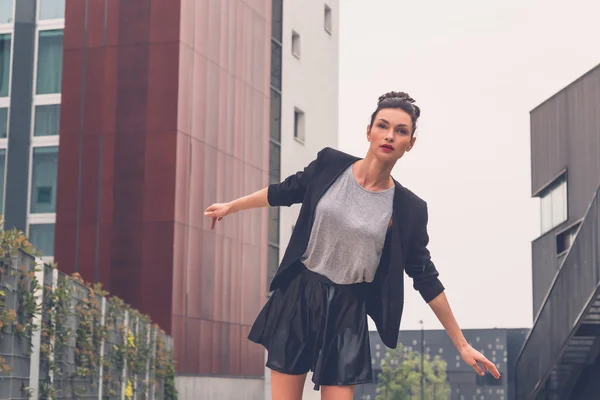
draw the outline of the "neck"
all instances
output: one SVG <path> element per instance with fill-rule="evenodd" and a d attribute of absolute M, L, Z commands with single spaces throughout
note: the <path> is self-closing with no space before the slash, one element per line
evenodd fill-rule
<path fill-rule="evenodd" d="M 383 163 L 369 151 L 364 159 L 357 161 L 354 166 L 353 172 L 358 183 L 366 189 L 384 190 L 393 186 L 393 180 L 391 176 L 391 172 L 395 164 L 396 163 Z"/>

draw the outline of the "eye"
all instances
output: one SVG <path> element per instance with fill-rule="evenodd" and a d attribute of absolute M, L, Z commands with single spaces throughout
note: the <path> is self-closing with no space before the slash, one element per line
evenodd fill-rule
<path fill-rule="evenodd" d="M 402 135 L 407 135 L 408 133 L 409 132 L 405 129 L 398 129 L 396 132 Z"/>
<path fill-rule="evenodd" d="M 387 128 L 386 127 L 384 124 L 380 123 L 379 125 L 378 123 L 378 128 L 383 129 Z"/>

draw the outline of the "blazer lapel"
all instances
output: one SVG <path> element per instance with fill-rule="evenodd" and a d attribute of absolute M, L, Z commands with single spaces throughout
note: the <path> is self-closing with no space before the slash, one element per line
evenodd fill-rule
<path fill-rule="evenodd" d="M 392 235 L 390 244 L 391 248 L 390 259 L 390 264 L 397 266 L 400 261 L 401 263 L 403 258 L 404 234 L 404 224 L 407 219 L 403 217 L 406 210 L 404 202 L 405 198 L 402 191 L 402 187 L 397 181 L 396 184 L 393 203 L 392 230 Z"/>

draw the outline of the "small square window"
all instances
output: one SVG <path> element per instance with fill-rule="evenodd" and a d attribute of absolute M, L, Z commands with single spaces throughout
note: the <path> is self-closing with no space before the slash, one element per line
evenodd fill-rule
<path fill-rule="evenodd" d="M 51 204 L 52 200 L 52 187 L 48 186 L 43 186 L 45 187 L 38 187 L 37 190 L 37 203 L 40 204 Z"/>
<path fill-rule="evenodd" d="M 331 35 L 332 33 L 332 9 L 327 5 L 325 5 L 324 12 L 324 28 L 327 33 Z"/>
<path fill-rule="evenodd" d="M 0 108 L 0 138 L 7 138 L 8 134 L 8 115 L 9 109 L 7 108 Z"/>
<path fill-rule="evenodd" d="M 580 224 L 580 222 L 557 234 L 556 239 L 556 251 L 558 255 L 562 255 L 570 249 L 576 237 Z"/>
<path fill-rule="evenodd" d="M 298 109 L 295 109 L 294 114 L 294 137 L 298 142 L 304 143 L 305 139 L 305 116 L 304 112 Z"/>
<path fill-rule="evenodd" d="M 299 59 L 300 58 L 300 54 L 301 48 L 300 36 L 297 32 L 293 31 L 292 34 L 292 53 L 295 57 Z"/>

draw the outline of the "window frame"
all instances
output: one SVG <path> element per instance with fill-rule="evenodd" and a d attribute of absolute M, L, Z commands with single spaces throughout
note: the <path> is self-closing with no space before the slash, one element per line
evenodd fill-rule
<path fill-rule="evenodd" d="M 303 145 L 305 144 L 305 136 L 306 116 L 304 111 L 298 107 L 294 107 L 293 132 L 294 140 L 299 143 Z M 297 120 L 297 115 L 301 116 Z M 302 137 L 297 134 L 300 133 Z"/>
<path fill-rule="evenodd" d="M 60 135 L 44 136 L 34 136 L 35 132 L 35 114 L 37 106 L 50 105 L 61 105 L 62 101 L 62 97 L 61 93 L 43 94 L 37 94 L 37 87 L 40 33 L 44 31 L 55 30 L 62 30 L 64 40 L 65 18 L 41 20 L 39 19 L 40 7 L 40 0 L 37 0 L 36 23 L 34 42 L 33 75 L 31 115 L 30 134 L 29 165 L 27 205 L 27 236 L 30 236 L 30 225 L 49 224 L 56 225 L 56 212 L 50 213 L 31 213 L 32 194 L 33 160 L 34 149 L 42 147 L 57 147 L 60 152 Z M 42 259 L 46 262 L 52 262 L 55 256 L 43 256 Z"/>
<path fill-rule="evenodd" d="M 297 31 L 293 30 L 292 29 L 291 44 L 291 52 L 293 56 L 299 60 L 300 60 L 301 56 L 301 36 Z"/>
<path fill-rule="evenodd" d="M 52 99 L 58 96 L 60 100 L 61 91 L 57 93 L 43 94 L 37 94 L 38 69 L 40 33 L 45 31 L 62 30 L 63 32 L 63 55 L 64 53 L 64 32 L 65 24 L 64 20 L 46 20 L 44 24 L 37 23 L 35 31 L 35 35 L 33 67 L 33 98 L 34 100 L 32 105 L 35 106 L 37 101 L 50 101 L 44 98 Z M 42 103 L 45 104 L 55 104 L 53 103 Z"/>
<path fill-rule="evenodd" d="M 327 34 L 332 35 L 333 35 L 333 11 L 331 7 L 327 4 L 325 2 L 324 7 L 324 29 Z"/>
<path fill-rule="evenodd" d="M 63 15 L 64 16 L 60 18 L 44 19 L 45 20 L 40 19 L 41 6 L 42 0 L 36 0 L 36 21 L 38 26 L 44 27 L 48 25 L 53 25 L 62 23 L 63 25 L 63 30 L 64 28 L 64 24 L 65 16 Z M 66 10 L 66 0 L 65 2 L 65 12 Z"/>
<path fill-rule="evenodd" d="M 14 22 L 16 15 L 16 0 L 12 0 L 12 22 L 6 23 L 1 23 L 0 21 L 0 33 L 9 33 L 7 32 L 13 33 L 14 31 Z"/>
<path fill-rule="evenodd" d="M 569 213 L 568 174 L 566 169 L 535 194 L 540 200 L 540 226 L 541 236 L 553 231 L 557 228 L 563 225 L 569 221 Z M 554 210 L 553 195 L 556 190 L 563 190 L 559 188 L 564 184 L 564 219 L 559 222 L 555 222 L 553 217 L 554 215 Z M 545 211 L 550 213 L 550 223 L 549 227 L 544 227 L 544 213 Z M 544 201 L 546 198 L 549 205 L 547 210 Z"/>
<path fill-rule="evenodd" d="M 31 225 L 50 225 L 54 226 L 54 240 L 56 245 L 56 216 L 52 214 L 34 214 L 30 214 L 30 218 L 28 218 L 27 223 L 27 232 L 24 234 L 29 238 L 31 238 Z M 54 251 L 52 251 L 52 256 L 42 255 L 41 260 L 46 263 L 50 263 L 54 262 Z M 32 215 L 36 215 L 36 218 L 31 218 Z"/>
<path fill-rule="evenodd" d="M 53 215 L 55 220 L 56 215 L 56 211 L 52 213 L 37 213 L 31 212 L 31 207 L 33 191 L 32 192 L 33 186 L 33 160 L 34 150 L 38 148 L 51 147 L 57 147 L 57 157 L 60 147 L 56 144 L 44 144 L 42 145 L 30 146 L 29 163 L 28 186 L 28 197 L 27 204 L 28 222 L 33 217 L 34 221 L 37 217 L 36 216 L 41 215 L 44 221 L 44 216 Z M 54 138 L 52 135 L 48 138 Z"/>
<path fill-rule="evenodd" d="M 7 97 L 0 97 L 0 108 L 7 108 L 7 138 L 0 138 L 0 149 L 6 150 L 5 151 L 4 180 L 1 194 L 2 198 L 3 209 L 0 211 L 0 215 L 4 215 L 4 209 L 6 202 L 6 184 L 7 170 L 8 148 L 8 140 L 10 133 L 10 116 L 11 104 L 10 100 L 12 88 L 13 69 L 14 51 L 14 24 L 16 4 L 14 0 L 12 3 L 13 7 L 12 12 L 12 23 L 0 23 L 0 34 L 10 34 L 11 38 L 9 65 L 9 85 Z"/>
<path fill-rule="evenodd" d="M 569 247 L 567 247 L 562 251 L 558 251 L 559 246 L 559 242 L 564 239 L 566 235 L 573 235 L 573 241 L 574 241 L 581 227 L 583 220 L 583 218 L 572 223 L 556 232 L 555 236 L 556 246 L 556 257 L 559 258 L 567 254 L 572 246 L 573 242 L 570 243 Z"/>

